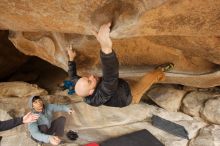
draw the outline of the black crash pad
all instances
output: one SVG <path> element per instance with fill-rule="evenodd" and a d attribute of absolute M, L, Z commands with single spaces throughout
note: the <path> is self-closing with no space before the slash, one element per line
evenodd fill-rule
<path fill-rule="evenodd" d="M 188 133 L 184 127 L 182 126 L 172 122 L 164 119 L 158 116 L 154 115 L 152 117 L 152 125 L 154 125 L 156 127 L 169 133 L 182 138 L 189 139 L 188 134 Z"/>
<path fill-rule="evenodd" d="M 148 131 L 145 129 L 138 131 L 128 134 L 118 137 L 109 139 L 101 143 L 100 146 L 164 146 L 164 144 L 163 144 L 155 137 Z"/>

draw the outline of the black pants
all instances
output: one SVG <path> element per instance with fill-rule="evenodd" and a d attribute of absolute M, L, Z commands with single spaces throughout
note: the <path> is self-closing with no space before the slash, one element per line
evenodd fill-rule
<path fill-rule="evenodd" d="M 56 119 L 51 123 L 51 127 L 49 128 L 48 129 L 47 125 L 39 125 L 38 127 L 40 132 L 50 135 L 52 135 L 62 137 L 64 134 L 64 130 L 66 119 L 66 118 L 62 116 Z M 32 137 L 31 137 L 34 141 L 39 142 L 39 141 L 35 139 Z"/>

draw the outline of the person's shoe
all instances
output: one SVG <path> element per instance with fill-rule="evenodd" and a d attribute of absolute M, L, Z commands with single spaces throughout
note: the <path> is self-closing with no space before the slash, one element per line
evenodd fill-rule
<path fill-rule="evenodd" d="M 75 132 L 71 130 L 69 130 L 66 135 L 69 140 L 73 141 L 77 140 L 78 136 L 77 132 Z"/>
<path fill-rule="evenodd" d="M 60 136 L 61 141 L 60 144 L 62 145 L 63 144 L 70 143 L 74 143 L 78 138 L 78 134 L 75 132 L 71 130 L 67 131 L 69 132 L 64 132 L 67 134 L 64 134 L 61 138 Z"/>
<path fill-rule="evenodd" d="M 155 68 L 157 69 L 161 69 L 163 72 L 167 72 L 173 69 L 174 68 L 174 64 L 172 63 L 167 63 L 160 65 L 157 67 Z"/>

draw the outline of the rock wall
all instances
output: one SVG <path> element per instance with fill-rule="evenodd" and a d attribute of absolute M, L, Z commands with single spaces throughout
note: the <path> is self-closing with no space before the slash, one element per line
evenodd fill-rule
<path fill-rule="evenodd" d="M 193 36 L 218 36 L 220 32 L 219 23 L 219 6 L 220 2 L 217 0 L 202 0 L 204 1 L 196 0 L 193 1 L 189 0 L 141 0 L 143 1 L 135 0 L 93 0 L 89 1 L 85 0 L 80 1 L 76 0 L 68 1 L 50 0 L 46 2 L 42 0 L 24 1 L 19 2 L 15 0 L 10 1 L 2 0 L 0 4 L 1 8 L 0 28 L 21 31 L 42 31 L 63 32 L 68 33 L 91 34 L 91 29 L 95 26 L 97 29 L 100 25 L 109 21 L 113 22 L 113 28 L 112 37 L 117 38 L 124 38 L 137 36 L 156 35 Z"/>
<path fill-rule="evenodd" d="M 113 39 L 113 46 L 119 58 L 121 69 L 121 77 L 139 77 L 149 69 L 149 66 L 156 65 L 172 61 L 175 65 L 174 74 L 168 74 L 165 82 L 183 84 L 188 86 L 205 87 L 212 87 L 220 84 L 219 76 L 217 71 L 220 63 L 219 54 L 220 56 L 220 21 L 219 17 L 220 11 L 219 7 L 220 3 L 218 0 L 206 0 L 202 1 L 198 0 L 191 1 L 191 0 L 122 0 L 93 0 L 89 1 L 83 0 L 79 2 L 78 0 L 69 1 L 49 0 L 48 2 L 35 0 L 31 1 L 13 1 L 2 0 L 0 3 L 1 8 L 0 13 L 0 29 L 7 29 L 11 30 L 9 38 L 17 48 L 26 55 L 37 56 L 67 71 L 67 61 L 66 46 L 72 44 L 78 53 L 77 60 L 80 74 L 87 72 L 92 72 L 98 74 L 99 68 L 99 45 L 93 36 L 91 36 L 91 30 L 97 30 L 101 24 L 108 22 L 112 22 L 112 27 L 111 36 Z M 205 75 L 198 78 L 192 81 L 193 75 Z"/>

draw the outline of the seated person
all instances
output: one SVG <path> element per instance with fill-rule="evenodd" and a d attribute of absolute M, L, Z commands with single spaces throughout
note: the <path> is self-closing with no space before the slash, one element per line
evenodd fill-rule
<path fill-rule="evenodd" d="M 32 109 L 32 112 L 39 115 L 39 117 L 36 122 L 30 123 L 28 126 L 28 130 L 29 130 L 32 137 L 36 142 L 49 143 L 50 143 L 53 145 L 58 145 L 61 141 L 62 136 L 63 138 L 64 133 L 64 129 L 66 118 L 62 116 L 52 121 L 53 116 L 53 112 L 68 112 L 69 114 L 73 112 L 69 107 L 65 105 L 51 104 L 45 104 L 41 98 L 42 97 L 36 96 L 29 98 L 29 105 Z"/>

